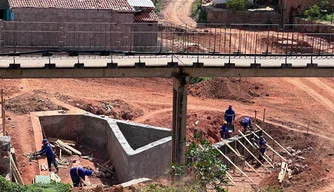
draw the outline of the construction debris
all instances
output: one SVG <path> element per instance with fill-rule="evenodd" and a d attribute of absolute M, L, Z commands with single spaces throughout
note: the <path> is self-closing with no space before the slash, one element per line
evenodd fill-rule
<path fill-rule="evenodd" d="M 58 139 L 55 143 L 63 150 L 66 151 L 66 150 L 69 151 L 73 152 L 73 153 L 78 155 L 81 156 L 81 152 L 75 149 L 64 142 Z"/>
<path fill-rule="evenodd" d="M 288 164 L 284 162 L 282 162 L 281 169 L 281 170 L 278 176 L 279 183 L 283 183 L 282 182 L 288 169 Z"/>
<path fill-rule="evenodd" d="M 114 174 L 115 176 L 115 171 L 113 166 L 109 164 L 110 162 L 109 160 L 102 165 L 98 164 L 98 163 L 96 164 L 98 167 L 95 172 L 96 177 L 105 178 L 113 178 Z"/>
<path fill-rule="evenodd" d="M 47 171 L 48 169 L 46 165 L 44 164 L 39 165 L 41 166 L 41 171 Z"/>
<path fill-rule="evenodd" d="M 56 174 L 54 172 L 50 172 L 50 175 L 49 173 L 51 181 L 60 182 L 61 182 L 61 178 Z"/>

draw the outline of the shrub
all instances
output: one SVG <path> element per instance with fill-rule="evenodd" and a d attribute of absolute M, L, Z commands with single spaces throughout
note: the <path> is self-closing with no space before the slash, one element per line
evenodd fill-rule
<path fill-rule="evenodd" d="M 227 0 L 227 5 L 226 3 L 227 8 L 232 9 L 234 11 L 238 11 L 245 10 L 247 7 L 247 0 Z"/>
<path fill-rule="evenodd" d="M 205 191 L 208 184 L 218 192 L 222 192 L 226 190 L 221 185 L 226 183 L 225 178 L 226 173 L 228 169 L 219 158 L 220 155 L 218 151 L 212 147 L 210 143 L 206 140 L 198 140 L 197 141 L 198 137 L 196 137 L 196 141 L 192 142 L 189 146 L 189 150 L 186 152 L 186 157 L 187 161 L 186 161 L 185 165 L 172 165 L 173 173 L 176 175 L 181 175 L 186 172 L 195 175 L 193 180 L 200 184 L 202 191 Z"/>

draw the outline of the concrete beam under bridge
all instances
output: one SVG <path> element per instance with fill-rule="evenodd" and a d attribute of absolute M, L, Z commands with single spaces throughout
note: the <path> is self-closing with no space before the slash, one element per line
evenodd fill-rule
<path fill-rule="evenodd" d="M 20 68 L 16 69 L 0 68 L 0 78 L 6 79 L 25 78 L 114 78 L 137 77 L 162 77 L 166 78 L 175 77 L 180 73 L 181 69 L 186 76 L 197 77 L 334 77 L 334 67 L 319 67 L 315 68 L 299 67 L 284 68 L 278 67 L 262 67 L 258 68 L 244 67 L 227 68 L 223 67 L 202 67 L 198 68 L 192 67 L 181 67 L 171 68 L 161 66 L 163 67 L 146 67 L 142 68 L 130 67 L 121 67 L 109 69 L 105 67 L 83 68 L 78 69 L 76 68 L 56 68 L 52 69 L 38 68 Z"/>

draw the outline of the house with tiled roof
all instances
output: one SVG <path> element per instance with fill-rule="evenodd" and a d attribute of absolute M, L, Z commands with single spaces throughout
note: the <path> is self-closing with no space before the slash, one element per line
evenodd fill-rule
<path fill-rule="evenodd" d="M 7 38 L 3 40 L 5 45 L 14 44 L 18 47 L 22 46 L 53 47 L 68 50 L 68 49 L 89 50 L 132 50 L 136 47 L 147 46 L 153 46 L 158 41 L 155 39 L 149 39 L 150 43 L 146 45 L 141 41 L 135 40 L 141 37 L 141 29 L 150 30 L 157 30 L 157 16 L 154 12 L 154 5 L 151 0 L 6 0 L 0 2 L 0 19 L 4 19 L 3 30 Z M 16 34 L 12 31 L 15 27 Z M 150 35 L 144 38 L 152 38 Z"/>

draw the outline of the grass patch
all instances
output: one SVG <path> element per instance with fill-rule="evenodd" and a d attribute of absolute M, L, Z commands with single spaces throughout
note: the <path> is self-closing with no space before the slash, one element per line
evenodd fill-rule
<path fill-rule="evenodd" d="M 71 186 L 68 184 L 52 182 L 49 184 L 36 183 L 34 184 L 20 185 L 16 183 L 11 182 L 7 182 L 0 174 L 0 191 L 3 192 L 70 192 Z"/>
<path fill-rule="evenodd" d="M 212 77 L 193 77 L 192 79 L 191 77 L 190 84 L 194 84 L 198 83 L 202 81 L 206 81 L 207 80 L 212 79 Z"/>

